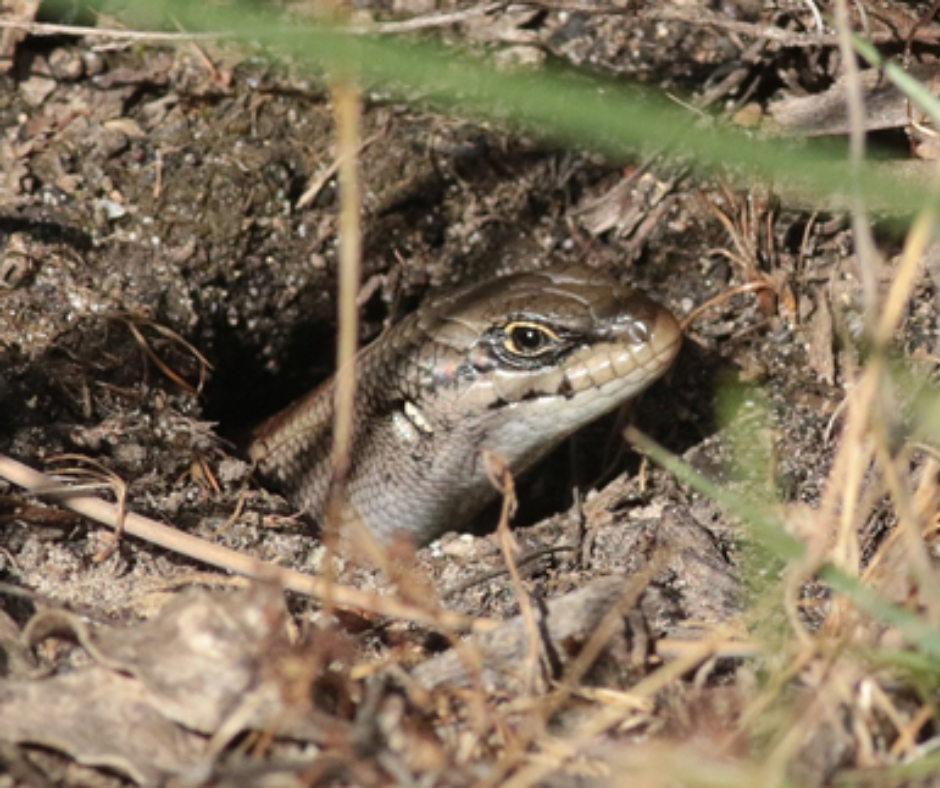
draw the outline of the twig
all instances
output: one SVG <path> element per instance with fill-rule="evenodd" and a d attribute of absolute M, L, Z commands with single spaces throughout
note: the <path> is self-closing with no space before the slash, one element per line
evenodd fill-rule
<path fill-rule="evenodd" d="M 719 294 L 703 304 L 700 305 L 681 322 L 682 333 L 686 334 L 690 326 L 701 314 L 739 294 L 751 292 L 758 292 L 768 290 L 774 291 L 774 287 L 768 281 L 756 281 L 743 284 L 728 291 Z"/>
<path fill-rule="evenodd" d="M 704 11 L 698 6 L 691 10 L 663 6 L 646 12 L 646 18 L 666 22 L 680 22 L 695 26 L 708 26 L 750 37 L 767 39 L 788 48 L 831 47 L 839 45 L 839 34 L 798 33 L 762 23 L 754 23 L 731 19 Z M 935 26 L 916 30 L 912 40 L 919 42 L 934 43 L 940 38 L 940 30 Z M 893 31 L 872 31 L 868 40 L 875 44 L 898 42 L 898 34 Z M 532 0 L 532 4 L 542 7 L 555 4 L 547 4 Z"/>
<path fill-rule="evenodd" d="M 95 487 L 105 486 L 113 491 L 117 502 L 118 514 L 111 543 L 93 557 L 95 563 L 103 563 L 118 549 L 125 530 L 125 523 L 127 512 L 127 497 L 128 485 L 122 478 L 99 462 L 89 457 L 70 453 L 50 458 L 53 463 L 74 461 L 90 464 L 91 468 L 75 466 L 58 470 L 56 475 L 73 479 L 91 479 L 93 483 L 103 479 Z M 55 496 L 55 491 L 50 490 L 45 493 L 50 496 Z M 67 486 L 59 490 L 68 490 Z M 81 487 L 87 489 L 87 484 Z"/>
<path fill-rule="evenodd" d="M 341 165 L 341 158 L 337 155 L 327 169 L 311 180 L 308 186 L 298 200 L 296 206 L 299 209 L 305 208 L 314 201 L 325 186 L 337 173 Z M 358 156 L 370 145 L 380 137 L 379 133 L 371 136 L 361 143 L 357 151 Z"/>
<path fill-rule="evenodd" d="M 849 123 L 849 156 L 852 184 L 851 200 L 853 233 L 860 273 L 868 330 L 872 330 L 878 311 L 877 275 L 878 255 L 868 219 L 865 198 L 860 179 L 866 151 L 866 109 L 859 68 L 853 45 L 847 0 L 836 0 L 835 8 L 839 45 L 846 81 L 846 99 Z"/>
<path fill-rule="evenodd" d="M 483 463 L 490 480 L 503 496 L 500 517 L 497 529 L 497 538 L 519 606 L 526 633 L 527 645 L 524 672 L 526 693 L 532 695 L 536 689 L 535 682 L 541 649 L 541 645 L 531 599 L 525 589 L 515 557 L 519 550 L 519 546 L 510 529 L 509 523 L 518 508 L 514 479 L 507 463 L 495 453 L 485 449 L 481 452 Z"/>
<path fill-rule="evenodd" d="M 504 575 L 508 574 L 508 568 L 501 566 L 475 575 L 441 592 L 439 597 L 443 600 L 450 599 L 464 593 L 470 589 Z M 578 549 L 574 546 L 561 544 L 537 549 L 520 556 L 515 562 L 519 568 L 529 565 L 547 556 L 552 556 L 559 553 L 574 552 Z"/>
<path fill-rule="evenodd" d="M 141 41 L 188 42 L 195 40 L 209 40 L 232 37 L 233 34 L 225 32 L 195 33 L 180 33 L 145 31 L 134 31 L 115 29 L 33 22 L 22 22 L 6 19 L 0 19 L 0 29 L 10 29 L 21 30 L 33 36 L 46 36 L 69 35 Z"/>
<path fill-rule="evenodd" d="M 814 1 L 815 0 L 803 0 L 810 10 L 811 14 L 812 14 L 817 31 L 821 34 L 825 34 L 825 25 L 821 14 L 818 7 Z"/>
<path fill-rule="evenodd" d="M 209 542 L 129 511 L 124 520 L 125 532 L 149 543 L 202 562 L 252 578 L 278 582 L 285 588 L 317 599 L 330 598 L 337 605 L 377 615 L 412 621 L 447 631 L 471 629 L 479 631 L 490 631 L 495 623 L 482 619 L 474 619 L 448 611 L 422 609 L 389 597 L 327 582 L 321 579 L 277 566 Z M 115 528 L 121 515 L 120 508 L 101 499 L 64 489 L 57 479 L 37 471 L 0 453 L 0 478 L 39 495 L 54 489 L 57 503 L 94 521 Z"/>
<path fill-rule="evenodd" d="M 520 769 L 509 779 L 503 783 L 504 788 L 528 788 L 536 784 L 552 771 L 560 767 L 564 761 L 574 757 L 593 740 L 622 722 L 625 716 L 624 710 L 618 706 L 606 706 L 582 722 L 569 736 L 555 741 L 557 756 L 533 760 Z M 719 638 L 702 640 L 675 661 L 666 665 L 645 678 L 631 688 L 629 694 L 634 699 L 652 698 L 674 681 L 714 656 L 719 643 Z"/>
<path fill-rule="evenodd" d="M 213 366 L 205 356 L 198 351 L 193 345 L 171 329 L 147 318 L 129 313 L 117 313 L 109 316 L 124 324 L 132 334 L 143 352 L 158 368 L 165 375 L 175 383 L 186 391 L 193 394 L 201 394 L 207 381 L 209 373 L 213 370 Z M 146 326 L 183 348 L 197 360 L 199 371 L 199 381 L 195 387 L 173 370 L 154 350 L 141 331 L 139 326 Z"/>
<path fill-rule="evenodd" d="M 379 23 L 354 31 L 372 34 L 398 34 L 438 28 L 460 23 L 469 19 L 490 15 L 507 8 L 513 4 L 502 0 L 492 2 L 457 11 L 432 14 L 412 18 L 407 20 Z"/>
<path fill-rule="evenodd" d="M 380 35 L 399 34 L 444 27 L 478 17 L 491 15 L 514 6 L 598 16 L 637 14 L 647 19 L 665 22 L 678 22 L 700 27 L 707 26 L 753 38 L 769 40 L 788 48 L 829 47 L 838 45 L 838 34 L 798 33 L 771 25 L 741 21 L 705 12 L 697 5 L 691 12 L 681 8 L 662 7 L 640 12 L 632 5 L 623 6 L 613 5 L 601 6 L 575 2 L 551 2 L 547 0 L 518 0 L 514 2 L 493 2 L 459 11 L 421 16 L 410 19 L 349 28 L 347 32 L 360 35 Z M 0 29 L 15 29 L 37 36 L 69 35 L 135 41 L 186 43 L 193 41 L 231 38 L 235 35 L 229 32 L 185 33 L 123 30 L 0 19 Z M 907 42 L 936 43 L 940 38 L 938 26 L 925 27 L 913 26 Z M 898 42 L 896 31 L 873 31 L 868 38 L 874 44 Z"/>
<path fill-rule="evenodd" d="M 332 582 L 335 571 L 334 559 L 343 520 L 360 520 L 347 495 L 346 485 L 351 469 L 356 414 L 358 315 L 356 300 L 361 278 L 361 246 L 359 164 L 358 152 L 360 147 L 361 94 L 350 73 L 340 72 L 333 81 L 331 91 L 337 138 L 339 194 L 339 231 L 337 367 L 333 385 L 332 442 L 330 474 L 322 526 L 322 539 L 327 552 L 323 567 L 327 578 Z M 324 601 L 328 611 L 337 601 L 330 593 Z"/>

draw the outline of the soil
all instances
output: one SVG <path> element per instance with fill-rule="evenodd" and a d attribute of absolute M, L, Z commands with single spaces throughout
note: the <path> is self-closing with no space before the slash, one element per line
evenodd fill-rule
<path fill-rule="evenodd" d="M 61 35 L 27 37 L 15 44 L 0 95 L 0 452 L 40 470 L 83 469 L 96 494 L 114 500 L 113 480 L 121 480 L 130 510 L 258 558 L 312 573 L 323 567 L 316 527 L 253 478 L 243 448 L 252 428 L 333 372 L 338 228 L 334 121 L 329 91 L 319 80 L 272 55 L 216 42 L 166 44 Z M 366 92 L 362 105 L 363 263 L 361 338 L 366 343 L 436 289 L 558 261 L 587 261 L 637 285 L 683 318 L 710 299 L 758 282 L 762 289 L 729 296 L 693 320 L 676 367 L 633 407 L 628 419 L 713 482 L 743 494 L 773 495 L 797 513 L 819 505 L 830 467 L 837 416 L 860 359 L 851 339 L 862 303 L 847 216 L 788 206 L 763 184 L 749 190 L 691 176 L 680 163 L 654 157 L 644 162 L 609 161 L 591 152 L 559 149 L 476 120 L 437 114 Z M 737 519 L 622 444 L 622 413 L 578 435 L 524 481 L 516 524 L 523 588 L 540 605 L 610 576 L 643 581 L 634 606 L 642 617 L 590 674 L 595 685 L 625 691 L 643 671 L 642 643 L 681 643 L 720 626 L 775 627 L 783 613 L 753 622 L 754 578 L 741 570 L 753 546 Z M 800 33 L 814 27 L 807 3 L 652 3 L 634 17 L 533 7 L 466 19 L 443 29 L 446 37 L 519 69 L 557 60 L 685 96 L 726 123 L 782 97 L 821 93 L 842 75 L 836 47 L 791 48 L 696 21 L 702 14 L 745 25 L 762 20 Z M 427 784 L 470 784 L 507 770 L 504 743 L 488 740 L 462 753 L 456 741 L 474 728 L 470 711 L 454 712 L 447 733 L 428 705 L 404 727 L 410 744 L 394 744 L 393 703 L 420 705 L 415 695 L 374 678 L 379 665 L 415 666 L 448 649 L 450 640 L 424 627 L 350 613 L 326 615 L 308 599 L 289 594 L 287 611 L 257 590 L 243 604 L 291 621 L 301 634 L 279 648 L 313 650 L 326 670 L 310 682 L 326 700 L 317 707 L 353 731 L 333 766 L 289 765 L 298 745 L 278 741 L 269 760 L 245 762 L 263 743 L 243 738 L 217 756 L 217 783 L 389 784 L 423 773 Z M 112 628 L 163 622 L 190 586 L 227 586 L 228 576 L 128 536 L 105 558 L 110 531 L 0 480 L 0 612 L 5 624 L 7 699 L 43 672 L 79 671 L 89 660 L 78 620 Z M 520 614 L 520 600 L 493 533 L 500 512 L 494 508 L 467 534 L 453 534 L 417 551 L 410 572 L 449 609 L 499 622 Z M 196 773 L 201 760 L 181 746 L 173 761 L 134 755 L 98 757 L 66 738 L 7 737 L 45 747 L 0 751 L 0 786 L 36 784 L 36 774 L 63 785 L 154 783 Z M 636 730 L 616 734 L 625 747 L 634 736 L 703 742 L 730 727 L 742 704 L 740 660 L 727 656 L 693 682 L 678 684 Z M 897 349 L 907 355 L 937 355 L 937 285 L 925 269 L 914 291 Z M 838 769 L 857 765 L 841 728 L 805 750 L 799 784 L 824 785 Z M 13 642 L 31 617 L 54 610 L 75 614 L 16 670 Z M 395 20 L 452 9 L 450 3 L 397 0 L 391 7 L 363 2 L 356 12 Z M 338 569 L 342 583 L 387 591 L 387 579 L 351 559 Z M 869 10 L 878 23 L 917 20 L 917 4 L 884 2 Z M 865 544 L 870 553 L 894 524 L 884 507 L 871 518 Z M 889 283 L 901 237 L 876 225 Z M 902 128 L 883 138 L 890 156 L 908 157 Z M 559 731 L 574 727 L 584 710 L 572 703 L 553 722 Z M 180 722 L 204 738 L 218 733 L 222 719 L 196 723 Z M 374 749 L 353 741 L 372 709 Z M 322 736 L 295 732 L 288 739 L 329 748 Z M 558 768 L 549 784 L 574 784 L 571 773 Z M 280 661 L 277 686 L 284 691 L 288 662 Z M 80 726 L 82 708 L 61 712 Z M 824 603 L 824 588 L 806 591 Z M 425 762 L 415 753 L 427 737 Z"/>

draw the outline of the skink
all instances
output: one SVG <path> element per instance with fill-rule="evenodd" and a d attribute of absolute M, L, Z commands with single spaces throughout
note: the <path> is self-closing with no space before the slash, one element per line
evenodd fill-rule
<path fill-rule="evenodd" d="M 402 533 L 420 544 L 461 526 L 497 495 L 480 455 L 484 449 L 497 454 L 515 474 L 524 471 L 571 433 L 638 394 L 664 373 L 678 353 L 682 332 L 670 311 L 603 272 L 584 266 L 564 266 L 503 277 L 433 298 L 360 352 L 356 362 L 358 383 L 351 472 L 347 481 L 347 518 L 358 517 L 381 539 Z M 334 385 L 331 379 L 260 427 L 250 453 L 264 477 L 285 493 L 289 500 L 315 517 L 322 517 L 329 484 Z"/>

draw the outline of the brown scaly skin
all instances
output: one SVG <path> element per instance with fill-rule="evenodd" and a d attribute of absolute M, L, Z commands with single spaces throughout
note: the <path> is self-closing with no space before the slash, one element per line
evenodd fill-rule
<path fill-rule="evenodd" d="M 355 431 L 346 518 L 360 517 L 379 538 L 405 534 L 420 544 L 461 526 L 497 494 L 481 462 L 483 448 L 501 457 L 516 475 L 530 466 L 571 433 L 637 395 L 668 369 L 681 344 L 681 332 L 671 312 L 601 271 L 582 266 L 567 266 L 507 276 L 431 299 L 359 354 Z M 251 452 L 262 473 L 297 506 L 320 518 L 329 486 L 334 384 L 329 381 L 261 426 Z"/>

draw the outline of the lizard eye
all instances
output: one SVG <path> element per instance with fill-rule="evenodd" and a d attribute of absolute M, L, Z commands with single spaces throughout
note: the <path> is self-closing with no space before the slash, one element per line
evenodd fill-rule
<path fill-rule="evenodd" d="M 504 346 L 507 351 L 515 355 L 529 358 L 533 358 L 541 355 L 559 343 L 560 339 L 555 333 L 543 326 L 534 323 L 520 321 L 509 324 L 505 330 Z"/>

